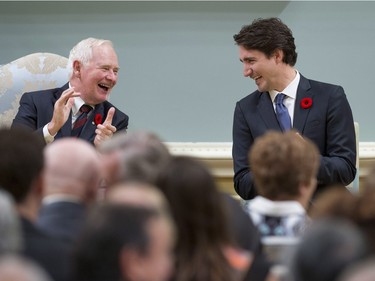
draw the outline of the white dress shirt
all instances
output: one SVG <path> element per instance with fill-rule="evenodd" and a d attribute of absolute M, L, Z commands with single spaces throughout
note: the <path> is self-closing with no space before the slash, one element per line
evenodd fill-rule
<path fill-rule="evenodd" d="M 271 99 L 273 103 L 274 108 L 275 110 L 275 100 L 276 96 L 278 93 L 282 93 L 286 95 L 283 102 L 286 107 L 287 107 L 291 122 L 292 128 L 293 126 L 294 110 L 296 98 L 297 91 L 300 79 L 300 75 L 298 71 L 296 69 L 296 75 L 294 79 L 292 81 L 284 90 L 280 92 L 275 90 L 271 90 L 269 93 Z"/>

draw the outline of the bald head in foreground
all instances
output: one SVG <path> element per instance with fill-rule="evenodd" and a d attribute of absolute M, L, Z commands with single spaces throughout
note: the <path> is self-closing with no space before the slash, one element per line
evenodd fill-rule
<path fill-rule="evenodd" d="M 56 141 L 46 147 L 45 152 L 45 159 L 46 163 L 45 174 L 45 195 L 43 199 L 43 204 L 39 215 L 38 222 L 39 226 L 55 236 L 66 239 L 70 241 L 74 240 L 84 219 L 87 206 L 96 201 L 98 189 L 101 177 L 100 164 L 97 153 L 93 146 L 82 140 L 74 138 L 64 138 Z"/>

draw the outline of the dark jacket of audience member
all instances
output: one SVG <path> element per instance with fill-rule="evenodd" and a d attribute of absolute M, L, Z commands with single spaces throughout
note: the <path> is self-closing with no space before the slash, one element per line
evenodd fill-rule
<path fill-rule="evenodd" d="M 55 281 L 70 281 L 69 254 L 65 244 L 57 239 L 51 237 L 38 229 L 35 223 L 37 217 L 44 188 L 43 174 L 44 162 L 44 157 L 43 153 L 44 145 L 44 140 L 36 134 L 19 128 L 9 129 L 0 129 L 0 185 L 11 194 L 15 202 L 21 221 L 21 229 L 24 245 L 23 254 L 37 263 L 45 269 Z"/>

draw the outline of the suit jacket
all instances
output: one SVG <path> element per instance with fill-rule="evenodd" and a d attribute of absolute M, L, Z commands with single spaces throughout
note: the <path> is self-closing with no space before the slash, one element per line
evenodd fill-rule
<path fill-rule="evenodd" d="M 86 208 L 83 204 L 79 203 L 64 201 L 58 201 L 51 203 L 47 204 L 43 204 L 39 212 L 37 223 L 39 227 L 52 236 L 57 237 L 66 241 L 70 243 L 74 243 L 79 233 L 86 216 Z"/>
<path fill-rule="evenodd" d="M 356 148 L 354 122 L 351 109 L 343 89 L 341 86 L 334 85 L 306 79 L 301 75 L 297 91 L 294 113 L 293 128 L 305 137 L 313 141 L 317 146 L 321 154 L 319 171 L 317 176 L 318 182 L 318 190 L 325 186 L 333 184 L 341 184 L 346 185 L 354 180 L 356 172 Z M 270 130 L 281 131 L 269 93 L 256 91 L 236 103 L 233 124 L 233 142 L 234 182 L 236 192 L 244 199 L 250 199 L 256 196 L 256 188 L 254 184 L 251 168 L 248 163 L 248 152 L 255 139 Z M 312 98 L 312 107 L 302 109 L 301 100 L 305 98 Z"/>
<path fill-rule="evenodd" d="M 59 99 L 63 91 L 67 90 L 70 84 L 66 83 L 63 87 L 59 88 L 45 90 L 25 93 L 21 97 L 19 110 L 12 124 L 12 127 L 20 125 L 35 131 L 36 131 L 43 136 L 43 127 L 52 119 L 55 102 Z M 96 126 L 94 122 L 94 118 L 98 114 L 102 115 L 102 120 L 104 121 L 107 115 L 108 111 L 113 106 L 110 102 L 106 101 L 97 105 L 91 114 L 90 114 L 88 119 L 82 130 L 82 132 L 79 138 L 81 138 L 93 143 L 96 134 L 95 133 Z M 115 107 L 115 112 L 112 123 L 117 129 L 117 131 L 126 130 L 128 125 L 128 116 Z M 72 126 L 72 112 L 67 121 L 56 135 L 55 139 L 71 136 Z"/>
<path fill-rule="evenodd" d="M 52 278 L 55 281 L 70 281 L 72 272 L 71 257 L 70 250 L 65 243 L 49 236 L 24 217 L 21 217 L 22 234 L 24 242 L 24 248 L 22 254 L 39 264 Z"/>

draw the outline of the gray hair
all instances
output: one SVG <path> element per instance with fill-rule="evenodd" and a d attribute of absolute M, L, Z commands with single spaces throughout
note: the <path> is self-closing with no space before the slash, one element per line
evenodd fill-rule
<path fill-rule="evenodd" d="M 96 47 L 107 44 L 113 47 L 113 43 L 110 40 L 98 39 L 90 37 L 81 41 L 76 45 L 72 48 L 69 55 L 68 66 L 69 77 L 73 76 L 72 75 L 73 67 L 73 62 L 75 61 L 79 61 L 84 65 L 88 64 L 92 57 L 92 51 L 94 47 Z"/>
<path fill-rule="evenodd" d="M 160 172 L 164 169 L 166 165 L 171 160 L 171 155 L 167 147 L 155 133 L 146 131 L 134 131 L 130 133 L 119 133 L 109 140 L 103 143 L 103 145 L 98 150 L 103 153 L 111 153 L 117 151 L 119 155 L 120 166 L 117 176 L 119 181 L 137 181 L 146 182 L 151 184 L 155 184 Z"/>

